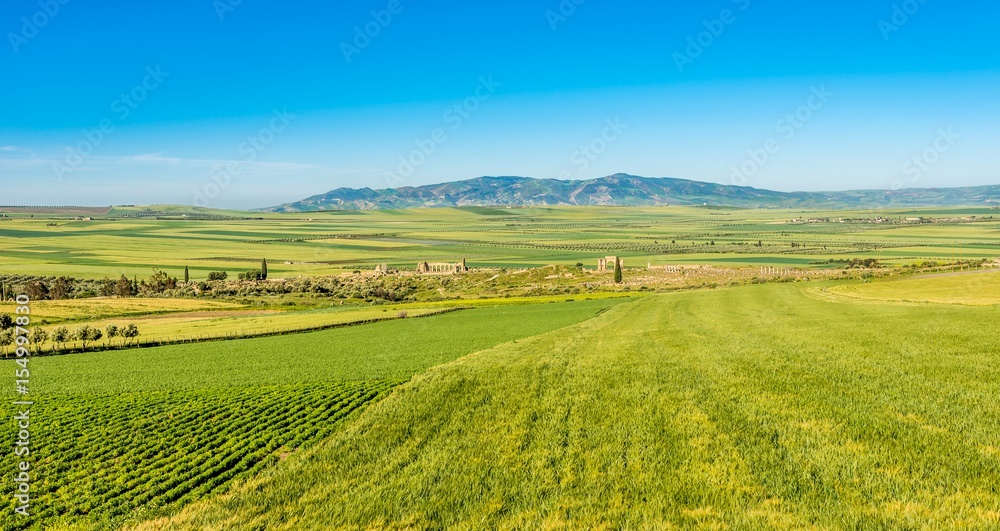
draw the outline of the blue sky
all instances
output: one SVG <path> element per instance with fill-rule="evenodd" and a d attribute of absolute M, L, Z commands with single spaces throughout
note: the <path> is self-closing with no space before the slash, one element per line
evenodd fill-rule
<path fill-rule="evenodd" d="M 69 204 L 174 203 L 249 208 L 295 200 L 342 186 L 375 188 L 436 183 L 488 174 L 586 179 L 618 172 L 684 178 L 789 191 L 958 186 L 1000 183 L 993 154 L 999 141 L 1000 4 L 958 0 L 816 1 L 711 0 L 702 2 L 610 2 L 605 0 L 432 2 L 405 0 L 330 2 L 235 0 L 150 0 L 142 3 L 8 0 L 0 9 L 0 73 L 0 204 Z"/>

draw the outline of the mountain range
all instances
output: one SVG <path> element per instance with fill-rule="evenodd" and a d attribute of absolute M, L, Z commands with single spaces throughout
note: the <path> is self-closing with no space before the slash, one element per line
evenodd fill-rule
<path fill-rule="evenodd" d="M 747 208 L 808 208 L 863 209 L 927 206 L 1000 206 L 1000 185 L 956 188 L 913 188 L 894 190 L 866 190 L 831 192 L 780 192 L 743 186 L 727 185 L 672 178 L 652 178 L 623 174 L 616 174 L 589 180 L 564 180 L 521 177 L 484 177 L 433 185 L 382 189 L 360 188 L 340 188 L 298 201 L 260 210 L 276 212 L 295 212 L 341 210 L 362 210 L 478 206 L 554 206 L 558 205 L 613 206 L 702 205 Z"/>

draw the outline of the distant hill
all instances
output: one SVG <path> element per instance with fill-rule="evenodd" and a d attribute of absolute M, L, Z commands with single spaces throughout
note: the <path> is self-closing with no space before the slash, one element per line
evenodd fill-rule
<path fill-rule="evenodd" d="M 296 202 L 260 210 L 276 212 L 339 210 L 363 210 L 471 206 L 541 206 L 574 205 L 615 206 L 703 205 L 751 208 L 860 208 L 930 206 L 1000 206 L 1000 186 L 931 189 L 871 190 L 832 192 L 780 192 L 741 186 L 724 185 L 672 178 L 651 178 L 622 174 L 583 181 L 527 178 L 523 177 L 484 177 L 434 185 L 375 190 L 370 188 L 355 189 L 341 188 Z"/>

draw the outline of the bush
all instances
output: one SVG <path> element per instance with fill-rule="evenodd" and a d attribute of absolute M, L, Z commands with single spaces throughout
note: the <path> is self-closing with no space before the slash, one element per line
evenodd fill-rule
<path fill-rule="evenodd" d="M 265 280 L 264 273 L 260 270 L 250 270 L 239 274 L 238 279 L 242 281 L 244 280 L 251 281 L 260 281 Z"/>
<path fill-rule="evenodd" d="M 222 281 L 228 279 L 228 273 L 224 271 L 218 272 L 210 272 L 208 276 L 208 281 Z"/>

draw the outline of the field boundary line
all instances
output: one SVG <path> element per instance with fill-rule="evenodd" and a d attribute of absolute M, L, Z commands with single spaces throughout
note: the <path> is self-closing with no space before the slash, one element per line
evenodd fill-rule
<path fill-rule="evenodd" d="M 451 365 L 460 364 L 475 356 L 482 355 L 503 347 L 521 342 L 527 342 L 576 327 L 580 327 L 606 316 L 620 307 L 625 308 L 636 302 L 658 297 L 665 297 L 669 294 L 650 294 L 645 296 L 627 297 L 627 301 L 618 302 L 612 306 L 599 309 L 594 315 L 584 320 L 538 334 L 498 344 L 485 349 L 469 353 L 458 358 L 436 365 L 429 367 L 423 371 L 414 375 L 405 385 L 412 383 L 417 378 L 427 376 L 433 371 L 440 370 Z"/>
<path fill-rule="evenodd" d="M 426 318 L 466 310 L 476 309 L 472 306 L 461 306 L 434 310 L 423 314 L 404 317 L 390 316 L 366 319 L 360 320 L 284 330 L 273 330 L 254 333 L 234 335 L 175 339 L 156 340 L 128 345 L 96 345 L 90 349 L 74 348 L 35 354 L 43 357 L 111 351 L 120 351 L 144 348 L 223 341 L 253 339 L 322 331 L 398 320 Z"/>

